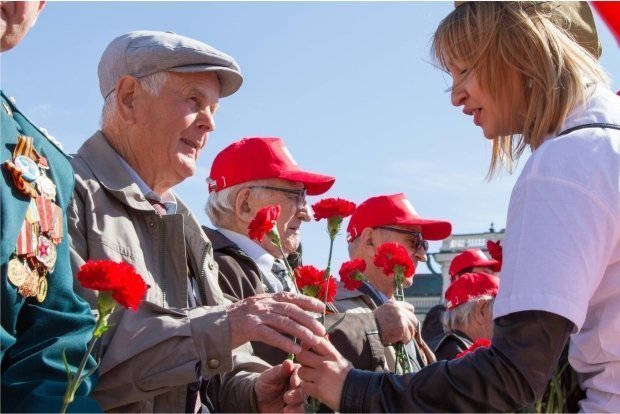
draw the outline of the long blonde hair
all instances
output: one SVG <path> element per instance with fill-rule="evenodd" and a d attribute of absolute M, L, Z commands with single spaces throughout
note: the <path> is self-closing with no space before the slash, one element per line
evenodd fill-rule
<path fill-rule="evenodd" d="M 441 22 L 433 37 L 432 56 L 441 68 L 447 71 L 448 62 L 455 61 L 464 62 L 468 69 L 467 76 L 453 88 L 459 88 L 470 76 L 475 75 L 481 88 L 489 92 L 498 105 L 511 105 L 510 97 L 519 92 L 525 94 L 526 105 L 521 132 L 493 138 L 493 149 L 489 172 L 490 178 L 502 163 L 510 171 L 527 146 L 535 151 L 549 135 L 558 133 L 569 112 L 588 98 L 588 86 L 592 84 L 609 85 L 607 76 L 595 58 L 576 42 L 570 32 L 563 29 L 571 24 L 556 24 L 563 18 L 557 2 L 485 2 L 473 1 L 459 6 Z M 521 85 L 527 85 L 524 92 L 516 91 L 509 76 L 515 72 L 522 78 Z"/>

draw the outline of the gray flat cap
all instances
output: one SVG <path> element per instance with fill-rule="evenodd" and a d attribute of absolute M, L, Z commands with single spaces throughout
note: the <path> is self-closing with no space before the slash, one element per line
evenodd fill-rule
<path fill-rule="evenodd" d="M 114 90 L 116 83 L 122 76 L 129 75 L 139 78 L 163 71 L 182 72 L 188 73 L 197 72 L 215 72 L 219 78 L 220 86 L 220 97 L 229 96 L 239 89 L 243 80 L 238 64 L 232 57 L 202 42 L 170 32 L 150 31 L 134 31 L 115 38 L 106 48 L 99 63 L 98 72 L 101 93 L 104 98 Z"/>

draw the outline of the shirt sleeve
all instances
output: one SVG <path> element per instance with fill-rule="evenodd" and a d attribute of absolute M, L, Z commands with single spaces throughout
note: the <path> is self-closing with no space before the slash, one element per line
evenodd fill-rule
<path fill-rule="evenodd" d="M 585 319 L 589 301 L 602 279 L 616 233 L 613 214 L 604 202 L 591 191 L 571 181 L 551 176 L 531 175 L 517 183 L 511 198 L 508 214 L 508 226 L 504 240 L 504 259 L 499 292 L 494 304 L 494 318 L 525 310 L 540 310 L 554 313 L 570 320 L 579 331 Z"/>
<path fill-rule="evenodd" d="M 550 313 L 535 311 L 528 311 L 509 315 L 495 320 L 492 346 L 488 349 L 479 349 L 460 358 L 449 361 L 441 361 L 427 366 L 415 374 L 396 375 L 391 373 L 378 373 L 352 369 L 346 378 L 341 397 L 340 412 L 513 412 L 526 406 L 542 396 L 573 326 L 568 320 Z"/>

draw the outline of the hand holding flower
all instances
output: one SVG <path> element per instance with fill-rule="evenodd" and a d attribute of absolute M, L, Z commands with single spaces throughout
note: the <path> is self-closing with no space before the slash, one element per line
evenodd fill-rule
<path fill-rule="evenodd" d="M 404 301 L 404 289 L 403 287 L 405 278 L 413 277 L 415 270 L 415 266 L 405 247 L 397 243 L 385 243 L 379 246 L 375 255 L 373 262 L 376 266 L 382 268 L 386 277 L 393 276 L 395 296 L 396 300 L 400 301 Z M 412 372 L 412 368 L 408 354 L 404 343 L 399 343 L 394 346 L 396 353 L 396 361 L 403 373 Z"/>

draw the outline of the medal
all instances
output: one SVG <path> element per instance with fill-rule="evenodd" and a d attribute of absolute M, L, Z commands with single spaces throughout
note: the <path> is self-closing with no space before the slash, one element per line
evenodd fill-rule
<path fill-rule="evenodd" d="M 50 178 L 43 172 L 36 181 L 36 187 L 40 194 L 44 196 L 49 199 L 54 200 L 56 196 L 56 187 Z"/>
<path fill-rule="evenodd" d="M 11 283 L 15 286 L 19 288 L 24 282 L 27 276 L 27 274 L 24 268 L 25 264 L 16 258 L 12 258 L 8 264 L 8 278 Z"/>
<path fill-rule="evenodd" d="M 49 198 L 42 196 L 38 196 L 36 199 L 36 203 L 39 216 L 39 222 L 42 232 L 48 234 L 53 228 L 53 215 L 52 217 L 53 209 L 52 205 L 53 203 Z"/>
<path fill-rule="evenodd" d="M 9 172 L 17 189 L 24 194 L 29 196 L 30 200 L 20 232 L 17 238 L 15 257 L 9 261 L 8 272 L 8 277 L 11 283 L 18 288 L 18 292 L 25 298 L 36 296 L 37 300 L 42 303 L 45 299 L 48 289 L 47 275 L 53 271 L 57 257 L 56 245 L 62 241 L 62 210 L 55 202 L 57 193 L 55 184 L 47 175 L 49 164 L 47 158 L 38 154 L 33 145 L 33 139 L 20 134 L 13 152 L 13 161 L 7 161 L 3 164 Z"/>
<path fill-rule="evenodd" d="M 26 221 L 29 223 L 34 224 L 39 222 L 40 221 L 39 212 L 37 206 L 37 205 L 34 199 L 31 199 L 26 213 Z"/>
<path fill-rule="evenodd" d="M 47 293 L 48 285 L 47 280 L 45 276 L 41 276 L 39 279 L 38 283 L 38 287 L 36 297 L 37 299 L 40 303 L 44 301 L 46 297 Z"/>
<path fill-rule="evenodd" d="M 37 227 L 37 223 L 30 223 L 26 220 L 22 223 L 22 227 L 19 234 L 17 239 L 16 254 L 19 256 L 26 256 L 28 257 L 36 255 L 36 251 L 38 244 L 37 238 L 38 236 Z"/>
<path fill-rule="evenodd" d="M 31 297 L 36 295 L 38 291 L 38 281 L 39 277 L 36 271 L 30 269 L 29 266 L 24 266 L 24 270 L 26 271 L 26 278 L 23 284 L 18 289 L 19 293 L 25 298 Z"/>
<path fill-rule="evenodd" d="M 38 236 L 38 245 L 36 258 L 40 262 L 51 272 L 53 271 L 57 255 L 55 246 L 47 237 L 43 236 Z"/>
<path fill-rule="evenodd" d="M 35 162 L 30 158 L 24 155 L 20 155 L 15 158 L 14 161 L 15 166 L 21 171 L 23 179 L 29 182 L 35 181 L 41 174 L 39 168 Z"/>

